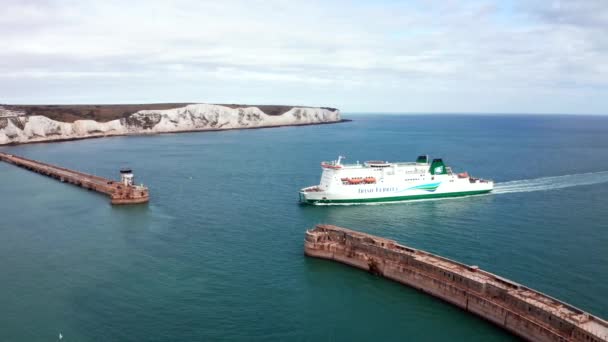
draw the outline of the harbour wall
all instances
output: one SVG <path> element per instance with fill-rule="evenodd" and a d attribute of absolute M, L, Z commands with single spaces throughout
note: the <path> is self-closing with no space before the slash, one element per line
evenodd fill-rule
<path fill-rule="evenodd" d="M 306 232 L 304 252 L 308 256 L 332 260 L 362 269 L 412 287 L 434 296 L 479 316 L 527 340 L 534 341 L 580 341 L 593 342 L 608 341 L 608 322 L 549 296 L 473 266 L 466 265 L 420 250 L 401 245 L 394 241 L 330 225 L 319 225 Z"/>
<path fill-rule="evenodd" d="M 31 171 L 54 178 L 63 182 L 69 183 L 89 190 L 93 190 L 109 196 L 112 204 L 120 205 L 121 204 L 134 204 L 145 203 L 149 201 L 149 192 L 146 187 L 134 185 L 126 185 L 120 182 L 100 177 L 37 161 L 5 153 L 0 153 L 0 160 Z"/>

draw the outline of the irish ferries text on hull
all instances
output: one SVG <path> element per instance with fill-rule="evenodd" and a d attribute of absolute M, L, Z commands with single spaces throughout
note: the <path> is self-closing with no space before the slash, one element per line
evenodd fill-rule
<path fill-rule="evenodd" d="M 493 188 L 493 181 L 475 178 L 470 176 L 466 172 L 456 174 L 439 159 L 434 159 L 429 163 L 428 156 L 419 156 L 415 162 L 401 162 L 391 163 L 383 161 L 369 161 L 362 164 L 341 164 L 343 156 L 334 161 L 321 163 L 322 173 L 320 184 L 301 189 L 299 194 L 301 202 L 312 204 L 342 203 L 385 202 L 430 198 L 463 196 L 479 194 L 490 192 Z"/>

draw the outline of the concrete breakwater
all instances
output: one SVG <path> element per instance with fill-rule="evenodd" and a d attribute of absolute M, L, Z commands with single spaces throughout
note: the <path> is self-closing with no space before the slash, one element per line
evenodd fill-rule
<path fill-rule="evenodd" d="M 115 181 L 53 165 L 25 158 L 10 154 L 0 153 L 0 160 L 34 172 L 54 178 L 64 182 L 70 183 L 86 189 L 93 190 L 110 196 L 112 204 L 135 204 L 149 202 L 149 193 L 147 188 L 143 186 L 138 186 L 133 184 L 133 175 L 130 169 L 125 169 L 121 170 L 121 181 Z"/>
<path fill-rule="evenodd" d="M 401 245 L 394 241 L 330 225 L 319 225 L 306 232 L 304 252 L 308 256 L 338 261 L 385 277 L 415 288 L 439 298 L 488 320 L 517 335 L 531 341 L 608 341 L 608 322 L 551 297 L 473 266 L 466 265 L 420 250 Z"/>

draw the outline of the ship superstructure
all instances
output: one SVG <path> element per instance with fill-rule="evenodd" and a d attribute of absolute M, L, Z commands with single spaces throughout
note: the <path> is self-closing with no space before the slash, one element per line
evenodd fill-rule
<path fill-rule="evenodd" d="M 321 163 L 322 171 L 320 184 L 301 189 L 299 194 L 301 202 L 311 204 L 383 202 L 403 201 L 415 199 L 462 196 L 480 194 L 490 192 L 493 188 L 493 181 L 471 177 L 468 173 L 454 173 L 451 168 L 445 165 L 442 159 L 429 160 L 428 156 L 422 155 L 414 162 L 403 162 L 371 161 L 353 164 L 343 164 L 341 156 L 335 161 Z"/>

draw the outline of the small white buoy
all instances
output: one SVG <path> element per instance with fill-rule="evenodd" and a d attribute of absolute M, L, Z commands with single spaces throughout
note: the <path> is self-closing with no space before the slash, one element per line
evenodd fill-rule
<path fill-rule="evenodd" d="M 59 340 L 62 340 L 63 336 L 60 332 L 59 335 Z"/>

